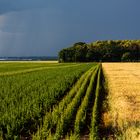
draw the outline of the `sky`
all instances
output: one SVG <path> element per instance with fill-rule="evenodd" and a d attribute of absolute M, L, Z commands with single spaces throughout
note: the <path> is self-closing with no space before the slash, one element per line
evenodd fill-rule
<path fill-rule="evenodd" d="M 70 47 L 73 44 L 77 42 L 84 42 L 89 43 L 98 40 L 112 40 L 135 39 L 140 39 L 140 0 L 69 0 L 71 1 L 65 0 L 0 0 L 0 56 L 57 56 L 59 51 L 64 48 Z"/>

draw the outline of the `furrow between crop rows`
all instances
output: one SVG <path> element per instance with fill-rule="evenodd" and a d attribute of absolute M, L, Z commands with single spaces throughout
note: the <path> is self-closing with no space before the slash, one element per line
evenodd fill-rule
<path fill-rule="evenodd" d="M 49 112 L 45 115 L 42 126 L 38 128 L 38 132 L 33 135 L 33 140 L 80 140 L 85 139 L 96 140 L 100 139 L 100 134 L 101 116 L 102 98 L 101 87 L 102 89 L 101 65 L 97 65 L 95 68 L 95 66 L 91 68 L 91 69 L 81 76 L 81 77 L 77 82 L 71 89 L 66 96 L 62 99 L 58 105 L 54 106 L 54 108 Z"/>
<path fill-rule="evenodd" d="M 61 138 L 63 134 L 66 134 L 68 132 L 69 128 L 68 128 L 71 122 L 72 119 L 73 121 L 73 117 L 76 115 L 77 109 L 81 103 L 83 97 L 84 97 L 86 89 L 89 83 L 91 74 L 93 73 L 90 71 L 85 79 L 82 84 L 75 97 L 72 101 L 68 106 L 64 112 L 61 116 L 56 127 L 56 131 L 53 137 L 53 139 L 56 139 L 57 140 Z"/>
<path fill-rule="evenodd" d="M 91 108 L 93 105 L 95 97 L 95 89 L 93 88 L 96 88 L 97 76 L 98 71 L 99 67 L 96 67 L 95 71 L 93 71 L 90 81 L 88 88 L 87 86 L 86 94 L 77 112 L 74 125 L 74 130 L 72 134 L 72 131 L 67 135 L 65 139 L 70 140 L 79 140 L 86 135 L 88 136 L 89 132 L 89 126 L 90 124 L 91 110 L 92 112 Z"/>
<path fill-rule="evenodd" d="M 53 127 L 56 125 L 61 114 L 64 110 L 74 97 L 77 91 L 80 87 L 82 83 L 86 76 L 87 76 L 88 72 L 86 72 L 86 73 L 81 76 L 81 77 L 77 82 L 72 88 L 69 92 L 62 100 L 57 107 L 57 104 L 53 109 L 53 111 L 47 112 L 46 116 L 44 118 L 44 122 L 42 127 L 40 128 L 39 129 L 37 133 L 35 134 L 37 135 L 34 135 L 33 139 L 45 139 L 48 135 L 51 130 L 52 132 Z"/>
<path fill-rule="evenodd" d="M 87 131 L 85 130 L 89 128 L 86 128 L 88 121 L 90 122 L 90 120 L 87 120 L 88 114 L 86 114 L 90 112 L 88 112 L 89 108 L 88 108 L 91 102 L 91 104 L 93 104 L 95 96 L 93 88 L 94 86 L 95 83 L 96 85 L 96 76 L 98 71 L 98 67 L 93 73 L 91 78 L 90 83 L 87 89 L 85 98 L 84 98 L 82 103 L 77 113 L 75 122 L 74 131 L 75 134 L 73 135 L 77 135 L 75 136 L 80 138 L 80 134 L 84 133 L 84 131 Z"/>
<path fill-rule="evenodd" d="M 93 108 L 92 116 L 91 121 L 90 137 L 90 140 L 100 140 L 100 131 L 99 133 L 100 129 L 100 122 L 101 116 L 100 118 L 101 113 L 100 115 L 101 112 L 100 112 L 102 100 L 101 99 L 101 68 L 99 68 L 98 76 L 97 81 L 95 96 L 95 100 Z"/>
<path fill-rule="evenodd" d="M 47 114 L 46 115 L 44 122 L 44 124 L 41 130 L 39 130 L 37 135 L 33 138 L 36 139 L 45 139 L 48 135 L 51 130 L 51 132 L 55 131 L 51 129 L 53 128 L 53 129 L 55 128 L 57 124 L 60 119 L 62 112 L 63 114 L 65 110 L 70 102 L 75 99 L 74 96 L 76 97 L 78 95 L 75 95 L 77 91 L 78 91 L 80 87 L 83 83 L 84 79 L 86 78 L 88 74 L 91 70 L 89 70 L 89 71 L 82 75 L 82 76 L 75 85 L 75 86 L 72 87 L 72 88 L 65 98 L 60 102 L 58 106 L 57 105 L 49 115 L 49 113 Z"/>

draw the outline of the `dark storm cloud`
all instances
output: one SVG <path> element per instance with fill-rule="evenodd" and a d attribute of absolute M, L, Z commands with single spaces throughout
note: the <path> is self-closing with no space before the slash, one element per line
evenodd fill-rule
<path fill-rule="evenodd" d="M 58 51 L 63 48 L 69 46 L 74 43 L 78 41 L 82 41 L 89 42 L 97 40 L 116 39 L 139 39 L 140 35 L 139 24 L 140 26 L 140 17 L 139 19 L 140 7 L 139 9 L 140 1 L 138 0 L 88 0 L 73 0 L 69 1 L 65 0 L 0 0 L 0 56 L 4 55 L 6 56 L 10 55 L 14 56 L 35 55 L 57 55 Z"/>
<path fill-rule="evenodd" d="M 51 0 L 0 0 L 0 14 L 2 14 L 14 11 L 19 11 L 28 9 L 39 8 L 44 8 L 48 6 L 48 2 Z"/>

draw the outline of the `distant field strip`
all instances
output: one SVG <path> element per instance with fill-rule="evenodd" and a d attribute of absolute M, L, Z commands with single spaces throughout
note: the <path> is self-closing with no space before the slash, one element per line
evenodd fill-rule
<path fill-rule="evenodd" d="M 66 94 L 73 86 L 74 84 L 79 78 L 84 73 L 93 67 L 96 67 L 97 65 L 92 63 L 86 64 L 82 63 L 76 64 L 62 64 L 62 66 L 57 66 L 36 68 L 31 70 L 29 67 L 29 73 L 27 72 L 24 73 L 23 71 L 19 74 L 11 74 L 4 76 L 0 76 L 0 139 L 9 140 L 16 139 L 20 139 L 28 137 L 29 138 L 33 132 L 35 132 L 41 124 L 45 123 L 44 118 L 45 114 L 52 109 L 54 105 L 58 105 L 62 99 L 67 97 Z M 73 98 L 76 93 L 76 88 L 73 93 L 69 93 L 69 98 Z M 81 83 L 84 79 L 87 74 L 86 74 L 79 83 L 81 86 Z M 79 90 L 80 86 L 77 86 Z M 10 66 L 7 67 L 10 69 Z M 11 65 L 12 68 L 12 64 Z"/>
<path fill-rule="evenodd" d="M 54 66 L 58 66 L 73 65 L 77 63 L 45 63 L 41 62 L 43 63 L 39 62 L 41 63 L 37 62 L 36 63 L 34 62 L 35 63 L 28 62 L 30 63 L 25 62 L 27 63 L 19 62 L 14 62 L 16 63 L 12 62 L 8 62 L 10 63 L 4 62 L 2 63 L 1 61 L 0 65 L 0 69 L 1 67 L 0 72 L 10 71 L 17 70 L 19 70 L 31 68 L 46 67 Z"/>
<path fill-rule="evenodd" d="M 108 88 L 109 92 L 108 97 L 108 102 L 110 110 L 103 115 L 104 119 L 104 124 L 105 122 L 106 127 L 108 127 L 112 126 L 112 129 L 114 129 L 116 136 L 113 137 L 117 139 L 130 140 L 140 140 L 140 63 L 103 63 L 103 68 L 108 84 Z"/>
<path fill-rule="evenodd" d="M 56 69 L 61 68 L 72 67 L 76 66 L 76 67 L 82 64 L 76 64 L 70 65 L 66 64 L 68 65 L 54 65 L 56 66 L 53 65 L 37 67 L 38 68 L 34 67 L 33 68 L 27 67 L 19 67 L 13 70 L 9 70 L 9 72 L 3 71 L 4 72 L 0 72 L 0 76 L 9 75 L 19 74 L 23 73 L 27 73 L 35 71 L 38 71 L 46 69 L 54 69 L 58 68 Z"/>

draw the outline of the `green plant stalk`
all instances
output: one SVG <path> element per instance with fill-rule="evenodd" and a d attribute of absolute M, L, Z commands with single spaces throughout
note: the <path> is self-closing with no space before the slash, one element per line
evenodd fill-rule
<path fill-rule="evenodd" d="M 40 137 L 40 139 L 44 139 L 48 137 L 50 132 L 53 127 L 55 127 L 56 123 L 57 124 L 61 114 L 62 114 L 64 110 L 74 97 L 76 93 L 79 89 L 83 81 L 84 80 L 91 69 L 89 70 L 84 74 L 81 77 L 77 82 L 72 88 L 69 92 L 62 100 L 59 104 L 59 105 L 54 107 L 52 112 L 49 112 L 45 115 L 44 120 L 43 126 L 41 128 L 40 127 L 38 131 L 39 131 L 41 132 L 37 132 L 33 137 L 33 139 L 37 139 L 34 137 Z M 37 136 L 38 135 L 40 136 Z"/>
<path fill-rule="evenodd" d="M 90 136 L 90 140 L 100 140 L 99 133 L 99 128 L 100 116 L 99 112 L 101 99 L 100 101 L 101 92 L 100 94 L 101 87 L 100 83 L 101 85 L 101 65 L 98 72 L 98 76 L 96 90 L 96 95 L 94 104 L 93 108 L 92 117 L 91 123 Z"/>
<path fill-rule="evenodd" d="M 67 130 L 72 118 L 73 118 L 73 116 L 77 110 L 77 108 L 81 102 L 83 96 L 84 96 L 87 86 L 89 83 L 90 77 L 92 73 L 93 72 L 89 72 L 86 78 L 83 82 L 83 83 L 80 88 L 75 97 L 72 101 L 68 106 L 64 112 L 61 116 L 61 117 L 58 123 L 56 128 L 56 132 L 54 136 L 54 138 L 55 140 L 59 140 L 60 138 L 64 133 L 64 131 L 68 131 Z"/>
<path fill-rule="evenodd" d="M 76 116 L 75 124 L 74 128 L 74 132 L 76 135 L 80 135 L 82 128 L 84 128 L 86 122 L 87 110 L 89 104 L 90 98 L 94 98 L 94 93 L 92 93 L 93 89 L 93 85 L 94 85 L 96 81 L 96 77 L 98 69 L 97 67 L 95 71 L 94 70 L 90 81 L 90 83 L 88 87 L 86 92 L 86 96 L 85 96 L 81 105 Z"/>

